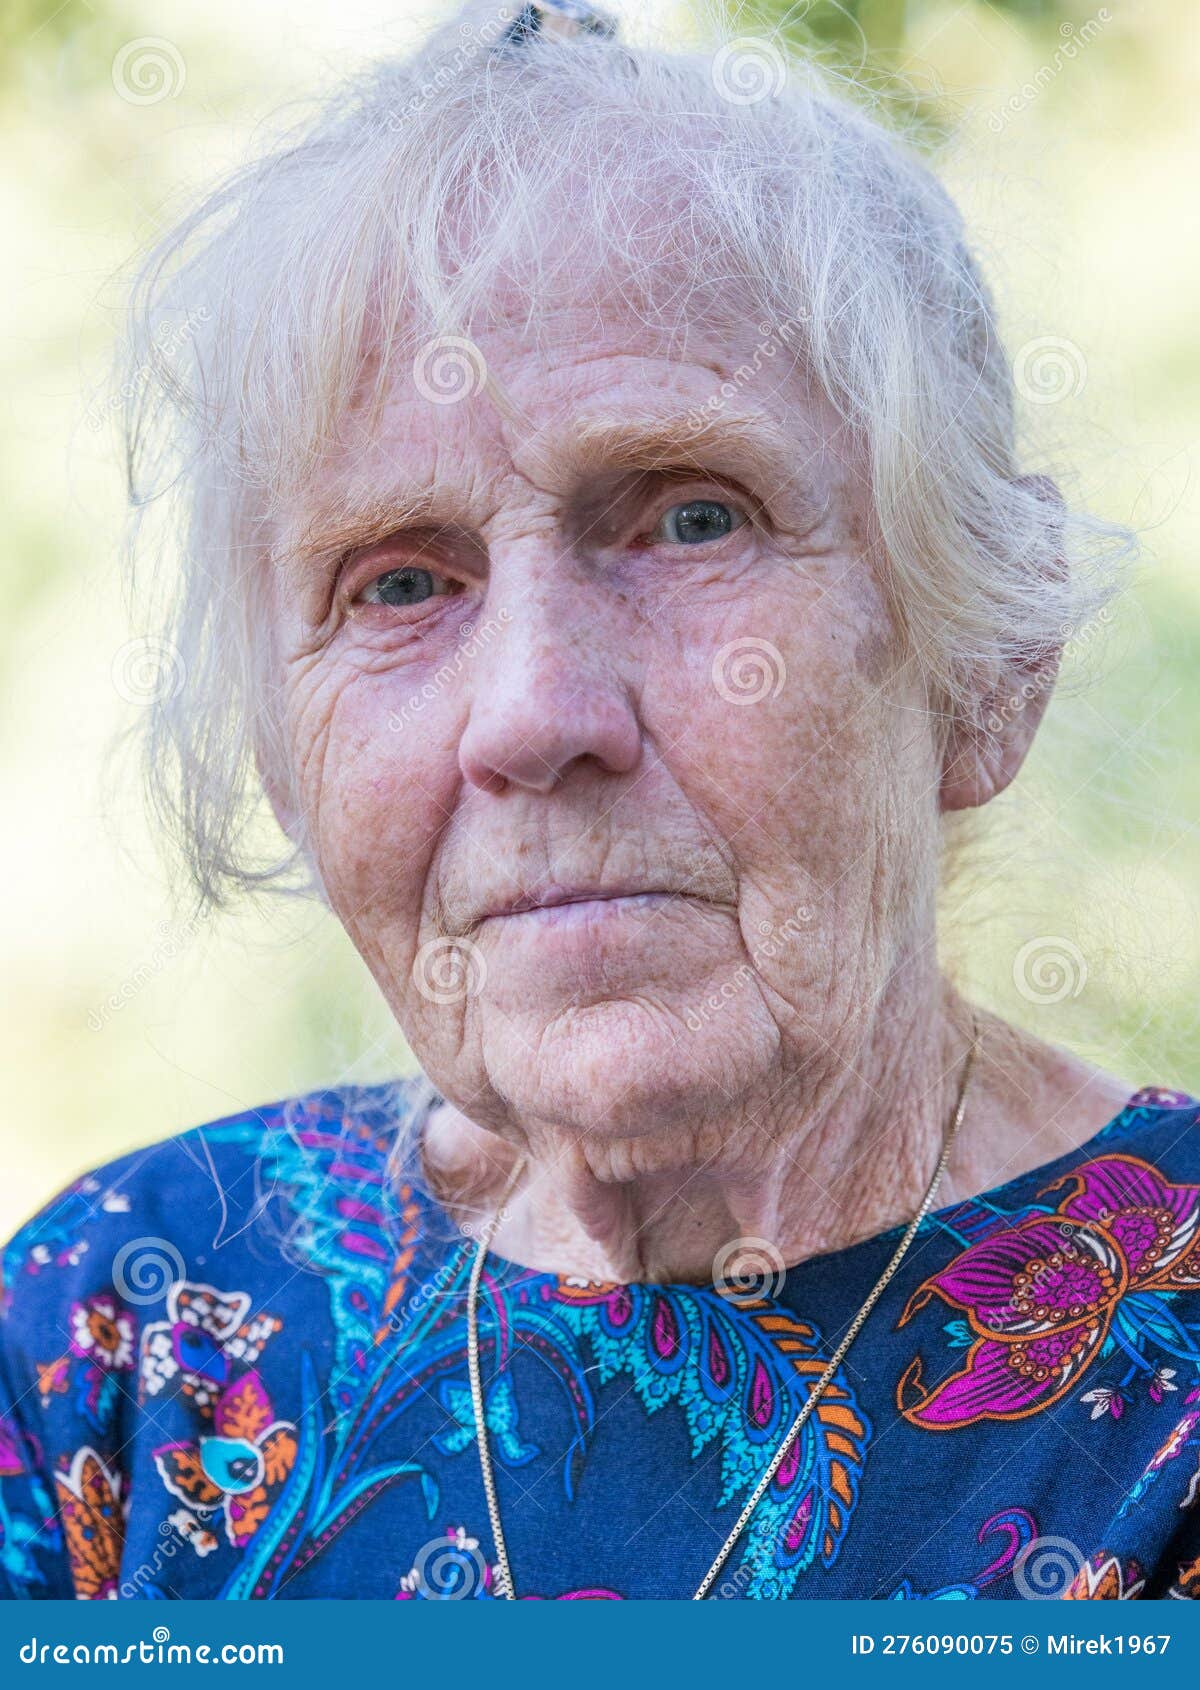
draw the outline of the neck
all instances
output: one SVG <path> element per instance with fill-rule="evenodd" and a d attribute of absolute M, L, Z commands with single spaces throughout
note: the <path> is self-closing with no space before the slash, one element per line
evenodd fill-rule
<path fill-rule="evenodd" d="M 772 1273 L 812 1255 L 846 1246 L 911 1218 L 925 1196 L 953 1116 L 972 1036 L 972 1012 L 940 983 L 934 1002 L 888 1026 L 877 1019 L 850 1063 L 841 1058 L 823 1086 L 802 1075 L 767 1098 L 748 1100 L 705 1131 L 703 1144 L 689 1144 L 685 1157 L 657 1167 L 645 1158 L 599 1157 L 585 1139 L 530 1142 L 517 1173 L 517 1153 L 476 1127 L 473 1152 L 462 1134 L 463 1118 L 452 1111 L 456 1195 L 494 1216 L 503 1189 L 516 1178 L 492 1233 L 492 1249 L 532 1268 L 605 1281 L 647 1280 L 705 1282 L 742 1273 Z M 958 1148 L 937 1194 L 941 1205 L 986 1185 L 977 1150 Z M 989 1115 L 985 1061 L 978 1062 L 964 1113 L 964 1128 L 976 1111 Z M 460 1176 L 468 1162 L 477 1172 L 469 1182 Z M 447 1143 L 444 1121 L 432 1140 Z"/>

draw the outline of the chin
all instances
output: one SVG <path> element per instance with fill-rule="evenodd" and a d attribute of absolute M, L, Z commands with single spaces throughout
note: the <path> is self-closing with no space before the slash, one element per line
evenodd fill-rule
<path fill-rule="evenodd" d="M 728 1112 L 731 1099 L 765 1080 L 775 1049 L 760 1028 L 741 1025 L 731 1016 L 719 1039 L 708 1026 L 694 1032 L 685 1020 L 686 1007 L 637 999 L 611 999 L 557 1013 L 537 1023 L 527 1016 L 516 1039 L 511 1024 L 490 1051 L 485 1037 L 484 1050 L 489 1079 L 516 1114 L 539 1119 L 569 1138 L 586 1137 L 598 1143 L 662 1140 L 664 1165 L 678 1159 L 682 1140 Z"/>

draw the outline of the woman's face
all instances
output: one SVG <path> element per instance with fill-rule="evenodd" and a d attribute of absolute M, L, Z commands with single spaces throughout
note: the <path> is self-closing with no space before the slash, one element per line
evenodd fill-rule
<path fill-rule="evenodd" d="M 829 407 L 806 386 L 782 340 L 757 325 L 693 331 L 686 356 L 668 356 L 657 336 L 614 297 L 602 320 L 564 303 L 543 314 L 535 349 L 520 313 L 469 348 L 432 349 L 393 385 L 384 415 L 346 439 L 282 534 L 272 577 L 292 792 L 330 902 L 385 993 L 425 1071 L 478 1124 L 537 1144 L 582 1136 L 588 1163 L 609 1175 L 676 1165 L 695 1155 L 752 1155 L 807 1091 L 836 1084 L 905 967 L 930 967 L 939 770 L 921 688 L 891 616 L 871 540 L 862 467 Z M 461 356 L 466 393 L 447 402 L 436 360 Z M 477 384 L 484 365 L 504 394 L 501 410 Z"/>

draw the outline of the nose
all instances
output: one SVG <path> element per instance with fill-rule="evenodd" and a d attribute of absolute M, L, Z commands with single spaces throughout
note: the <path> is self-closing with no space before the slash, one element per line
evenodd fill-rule
<path fill-rule="evenodd" d="M 544 553 L 536 562 L 527 555 L 519 572 L 493 554 L 490 600 L 500 606 L 495 616 L 500 630 L 484 645 L 471 666 L 471 706 L 458 751 L 463 778 L 482 790 L 498 793 L 511 786 L 542 794 L 550 792 L 574 765 L 590 760 L 603 771 L 620 775 L 635 768 L 641 752 L 640 723 L 630 686 L 622 670 L 627 667 L 629 639 L 618 604 L 606 601 L 602 589 L 581 580 L 568 559 Z"/>

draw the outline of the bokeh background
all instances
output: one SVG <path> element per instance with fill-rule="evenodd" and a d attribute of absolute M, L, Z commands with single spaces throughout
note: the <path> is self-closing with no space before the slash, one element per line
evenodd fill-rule
<path fill-rule="evenodd" d="M 143 818 L 132 760 L 112 748 L 146 706 L 122 596 L 118 550 L 121 496 L 106 399 L 95 396 L 119 303 L 114 273 L 202 184 L 253 147 L 264 117 L 372 55 L 405 47 L 439 14 L 436 6 L 336 0 L 5 0 L 1 70 L 4 333 L 0 637 L 4 1017 L 0 1234 L 85 1167 L 197 1122 L 327 1081 L 376 1077 L 413 1064 L 361 967 L 333 923 L 312 908 L 255 908 L 200 921 L 175 906 Z M 996 288 L 1021 387 L 1032 463 L 1059 473 L 1070 496 L 1141 529 L 1148 552 L 1133 590 L 1110 619 L 1074 640 L 1065 683 L 1026 774 L 1000 806 L 947 892 L 943 932 L 947 958 L 982 1000 L 1129 1078 L 1200 1089 L 1200 637 L 1198 442 L 1200 250 L 1200 11 L 1193 0 L 1110 0 L 1109 7 L 919 0 L 778 6 L 766 1 L 736 11 L 738 32 L 764 43 L 817 49 L 863 72 L 878 98 L 916 126 L 964 206 Z M 684 38 L 696 28 L 689 6 L 646 1 L 621 9 L 641 27 Z"/>

